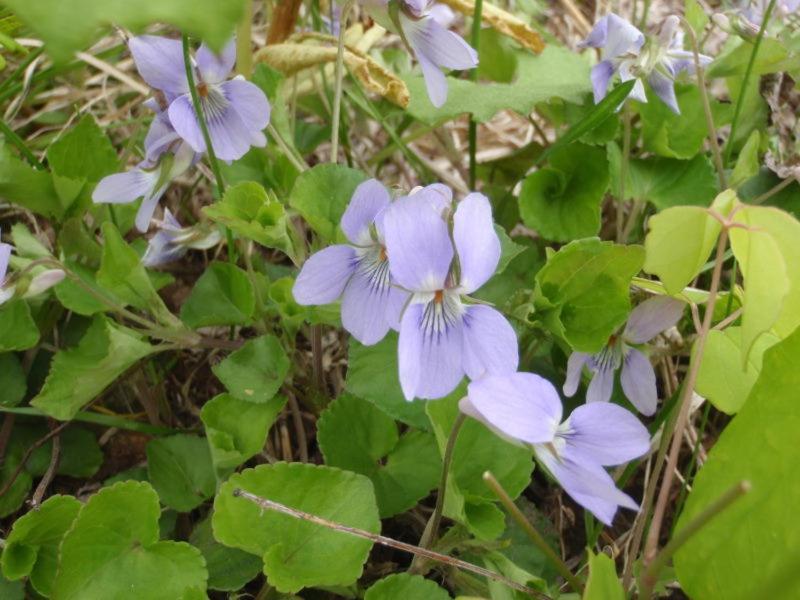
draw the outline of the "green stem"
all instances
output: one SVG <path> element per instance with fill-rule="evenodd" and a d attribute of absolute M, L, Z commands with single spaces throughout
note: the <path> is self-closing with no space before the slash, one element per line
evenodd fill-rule
<path fill-rule="evenodd" d="M 252 20 L 253 20 L 253 0 L 245 0 L 242 19 L 237 27 L 236 45 L 237 47 L 237 72 L 248 79 L 251 77 L 253 66 L 253 54 L 251 48 Z"/>
<path fill-rule="evenodd" d="M 19 135 L 11 129 L 5 121 L 0 119 L 0 132 L 12 143 L 16 146 L 29 163 L 39 170 L 45 169 L 42 164 L 31 151 Z"/>
<path fill-rule="evenodd" d="M 616 220 L 617 242 L 621 244 L 624 232 L 623 229 L 623 209 L 625 202 L 625 188 L 630 158 L 631 146 L 631 115 L 629 109 L 626 104 L 623 114 L 623 125 L 624 129 L 623 138 L 623 146 L 620 169 L 620 178 L 616 211 Z"/>
<path fill-rule="evenodd" d="M 506 509 L 510 515 L 525 532 L 531 540 L 542 552 L 570 585 L 574 592 L 581 594 L 583 586 L 576 576 L 571 572 L 569 568 L 524 515 L 501 485 L 491 473 L 487 471 L 483 476 L 484 481 L 497 497 Z"/>
<path fill-rule="evenodd" d="M 144 433 L 151 435 L 168 435 L 189 430 L 184 430 L 155 426 L 149 424 L 136 421 L 120 416 L 114 416 L 88 411 L 82 411 L 73 416 L 72 420 L 100 425 Z M 8 407 L 0 406 L 0 412 L 5 413 L 29 416 L 44 417 L 49 416 L 36 408 L 28 407 Z"/>
<path fill-rule="evenodd" d="M 476 186 L 477 162 L 476 158 L 477 150 L 477 123 L 472 115 L 470 115 L 468 130 L 469 148 L 469 185 L 471 190 L 475 190 Z M 483 0 L 475 0 L 471 36 L 471 43 L 476 53 L 479 52 Z M 478 67 L 472 69 L 471 78 L 474 82 L 478 80 Z"/>
<path fill-rule="evenodd" d="M 342 8 L 340 18 L 340 27 L 337 45 L 337 54 L 335 66 L 335 79 L 334 98 L 332 122 L 331 143 L 331 163 L 338 163 L 339 130 L 341 113 L 341 105 L 343 84 L 344 48 L 344 39 L 346 31 L 346 22 L 353 3 L 352 0 L 348 0 Z"/>
<path fill-rule="evenodd" d="M 680 515 L 682 511 L 696 467 L 703 437 L 707 424 L 709 416 L 711 404 L 706 401 L 700 426 L 697 432 L 697 438 L 692 453 L 689 464 L 686 470 L 684 479 L 685 483 L 682 487 L 676 506 L 675 514 Z M 673 536 L 674 534 L 674 525 L 677 525 L 677 520 L 673 526 Z"/>
<path fill-rule="evenodd" d="M 651 597 L 660 572 L 679 548 L 710 521 L 726 509 L 737 500 L 751 490 L 751 484 L 747 481 L 741 481 L 726 492 L 678 531 L 656 557 L 642 574 L 640 580 L 640 599 L 647 600 Z"/>
<path fill-rule="evenodd" d="M 764 15 L 743 77 L 739 95 L 734 111 L 731 126 L 730 134 L 726 143 L 725 154 L 725 164 L 729 164 L 733 149 L 738 122 L 742 109 L 757 55 L 776 1 L 777 0 L 770 0 Z"/>
<path fill-rule="evenodd" d="M 779 183 L 769 190 L 764 193 L 760 195 L 750 202 L 750 204 L 758 205 L 761 204 L 793 183 L 797 181 L 794 177 L 788 177 Z"/>

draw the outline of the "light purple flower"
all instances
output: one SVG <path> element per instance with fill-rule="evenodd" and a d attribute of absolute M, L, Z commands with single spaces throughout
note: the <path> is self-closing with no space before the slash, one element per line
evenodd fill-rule
<path fill-rule="evenodd" d="M 479 420 L 501 436 L 511 441 L 531 446 L 537 459 L 573 499 L 591 512 L 606 525 L 610 525 L 619 506 L 637 511 L 638 504 L 618 488 L 603 467 L 623 464 L 643 455 L 649 450 L 649 435 L 646 428 L 628 411 L 617 405 L 609 403 L 583 405 L 575 409 L 565 421 L 561 422 L 563 408 L 556 389 L 550 382 L 535 374 L 521 372 L 500 376 L 488 376 L 470 383 L 467 396 L 459 402 L 462 412 Z"/>
<path fill-rule="evenodd" d="M 753 35 L 757 35 L 765 13 L 769 4 L 769 0 L 745 0 L 737 12 L 752 26 L 747 28 Z M 773 10 L 772 17 L 776 17 L 782 19 L 795 12 L 800 8 L 800 0 L 778 0 Z"/>
<path fill-rule="evenodd" d="M 245 154 L 251 146 L 263 147 L 267 142 L 262 130 L 269 124 L 270 106 L 265 95 L 257 86 L 240 76 L 227 80 L 236 60 L 236 46 L 232 39 L 218 56 L 203 43 L 196 54 L 194 79 L 206 119 L 213 148 L 217 157 L 226 161 L 236 160 Z M 197 152 L 204 152 L 206 148 L 199 122 L 194 110 L 185 70 L 181 41 L 156 36 L 144 35 L 132 39 L 129 44 L 140 75 L 152 87 L 163 92 L 169 103 L 168 118 L 175 131 Z"/>
<path fill-rule="evenodd" d="M 395 286 L 391 276 L 381 220 L 391 200 L 388 190 L 376 180 L 371 179 L 358 186 L 341 220 L 341 227 L 350 244 L 334 245 L 315 253 L 304 264 L 293 287 L 294 299 L 301 305 L 327 304 L 342 298 L 341 316 L 344 328 L 363 344 L 372 345 L 383 339 L 390 329 L 398 329 L 400 313 L 409 295 Z"/>
<path fill-rule="evenodd" d="M 13 286 L 10 290 L 6 288 L 6 277 L 13 246 L 9 244 L 0 242 L 0 304 L 2 304 L 13 296 Z"/>
<path fill-rule="evenodd" d="M 159 230 L 150 240 L 142 260 L 143 264 L 148 267 L 160 266 L 178 259 L 185 255 L 189 249 L 198 249 L 203 250 L 213 247 L 221 241 L 221 234 L 217 228 L 209 228 L 199 225 L 192 227 L 183 227 L 172 214 L 169 209 L 165 209 L 163 222 L 159 224 Z"/>
<path fill-rule="evenodd" d="M 9 244 L 0 242 L 0 306 L 18 294 L 25 298 L 30 298 L 41 294 L 63 280 L 65 276 L 65 272 L 60 269 L 47 269 L 40 272 L 31 278 L 27 284 L 21 290 L 19 287 L 20 281 L 13 282 L 7 276 L 10 257 L 13 250 L 13 246 Z"/>
<path fill-rule="evenodd" d="M 586 366 L 593 374 L 586 396 L 587 402 L 609 402 L 613 391 L 615 372 L 621 367 L 621 385 L 626 396 L 641 413 L 649 416 L 655 412 L 657 404 L 656 376 L 648 357 L 634 346 L 643 344 L 676 324 L 683 313 L 685 303 L 666 296 L 657 296 L 644 301 L 633 310 L 621 335 L 612 335 L 606 346 L 599 353 L 592 355 L 580 352 L 573 352 L 568 361 L 566 380 L 563 387 L 564 394 L 569 398 L 576 393 L 581 377 L 582 368 Z"/>
<path fill-rule="evenodd" d="M 676 113 L 680 113 L 674 90 L 674 80 L 681 72 L 694 73 L 695 67 L 692 52 L 683 50 L 683 35 L 678 17 L 673 15 L 667 18 L 658 37 L 646 39 L 643 33 L 624 19 L 612 13 L 600 19 L 588 37 L 580 45 L 601 49 L 601 61 L 593 67 L 591 74 L 595 103 L 603 99 L 615 74 L 619 74 L 620 80 L 624 82 L 632 80 L 636 81 L 628 97 L 647 103 L 643 81 L 647 80 L 654 92 Z M 709 64 L 712 58 L 700 54 L 700 62 L 702 66 Z"/>
<path fill-rule="evenodd" d="M 437 108 L 443 105 L 448 97 L 447 79 L 441 69 L 465 70 L 475 68 L 478 63 L 478 56 L 475 50 L 458 35 L 451 31 L 438 20 L 443 15 L 433 13 L 432 0 L 397 0 L 399 9 L 393 14 L 389 0 L 367 0 L 363 3 L 373 17 L 387 29 L 397 31 L 416 57 L 422 69 L 428 94 L 432 104 Z"/>
<path fill-rule="evenodd" d="M 500 243 L 493 226 L 491 208 L 488 199 L 480 193 L 471 193 L 459 203 L 453 217 L 452 240 L 446 218 L 450 210 L 450 191 L 444 186 L 434 184 L 397 201 L 386 211 L 383 222 L 391 272 L 398 285 L 413 293 L 401 319 L 398 354 L 400 382 L 407 401 L 416 398 L 433 399 L 445 396 L 457 386 L 465 374 L 472 380 L 488 373 L 497 374 L 515 372 L 518 362 L 518 346 L 513 328 L 498 311 L 484 304 L 464 303 L 464 297 L 480 288 L 494 273 L 501 255 Z"/>

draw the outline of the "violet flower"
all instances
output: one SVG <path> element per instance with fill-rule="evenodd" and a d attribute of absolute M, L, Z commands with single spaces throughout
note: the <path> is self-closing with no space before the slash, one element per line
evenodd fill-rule
<path fill-rule="evenodd" d="M 769 0 L 745 0 L 740 9 L 736 12 L 751 26 L 746 28 L 754 35 L 757 35 L 765 13 L 769 4 Z M 800 8 L 800 0 L 777 0 L 773 12 L 772 17 L 785 18 L 796 11 Z"/>
<path fill-rule="evenodd" d="M 221 240 L 221 234 L 217 228 L 210 228 L 199 225 L 192 227 L 183 227 L 172 214 L 169 209 L 165 209 L 163 222 L 159 224 L 159 230 L 150 240 L 142 260 L 143 264 L 148 267 L 160 266 L 178 259 L 185 255 L 189 249 L 205 250 L 217 245 Z"/>
<path fill-rule="evenodd" d="M 398 285 L 412 293 L 401 319 L 399 341 L 399 377 L 406 400 L 441 398 L 454 390 L 465 374 L 472 380 L 487 373 L 498 374 L 515 372 L 518 362 L 518 350 L 515 332 L 506 319 L 495 308 L 482 304 L 464 302 L 465 296 L 479 289 L 495 272 L 501 253 L 500 242 L 493 226 L 491 208 L 488 199 L 480 193 L 471 193 L 459 203 L 454 213 L 452 235 L 443 214 L 450 212 L 450 192 L 442 185 L 426 187 L 407 197 L 399 199 L 386 211 L 383 223 L 391 273 Z"/>
<path fill-rule="evenodd" d="M 621 383 L 624 394 L 641 413 L 648 416 L 655 412 L 657 404 L 656 376 L 648 357 L 634 346 L 646 343 L 660 333 L 675 325 L 683 314 L 684 302 L 665 296 L 657 296 L 644 301 L 633 310 L 621 335 L 612 335 L 603 349 L 595 355 L 574 351 L 568 359 L 567 376 L 563 388 L 564 396 L 571 397 L 576 393 L 584 365 L 593 373 L 586 395 L 587 402 L 608 402 L 612 396 L 615 372 L 621 367 Z"/>
<path fill-rule="evenodd" d="M 638 504 L 618 488 L 603 467 L 623 464 L 643 455 L 649 450 L 649 435 L 646 428 L 627 410 L 612 403 L 588 404 L 576 408 L 566 420 L 562 422 L 562 404 L 555 388 L 550 382 L 535 374 L 519 372 L 503 376 L 488 376 L 470 383 L 467 396 L 459 402 L 461 411 L 485 424 L 499 435 L 514 442 L 531 446 L 539 463 L 553 476 L 570 496 L 607 525 L 611 525 L 618 506 L 637 511 Z"/>
<path fill-rule="evenodd" d="M 267 143 L 262 130 L 269 124 L 270 104 L 259 87 L 240 76 L 226 80 L 235 65 L 236 47 L 233 40 L 226 45 L 221 54 L 215 54 L 203 43 L 196 54 L 194 79 L 206 119 L 214 152 L 220 160 L 231 161 L 240 158 L 253 146 L 263 147 Z M 152 87 L 163 92 L 168 103 L 168 118 L 175 131 L 197 152 L 205 152 L 206 148 L 199 121 L 195 113 L 186 75 L 181 41 L 156 36 L 144 35 L 131 39 L 129 46 L 140 75 Z"/>
<path fill-rule="evenodd" d="M 341 316 L 343 325 L 361 344 L 372 345 L 381 340 L 391 328 L 398 329 L 400 313 L 408 295 L 392 284 L 381 219 L 391 200 L 388 190 L 375 179 L 359 184 L 341 220 L 341 227 L 350 244 L 333 245 L 314 254 L 304 264 L 294 284 L 293 294 L 297 303 L 303 305 L 327 304 L 342 298 Z"/>
<path fill-rule="evenodd" d="M 619 74 L 620 80 L 624 82 L 632 80 L 636 81 L 628 97 L 647 103 L 643 81 L 647 80 L 654 92 L 675 114 L 680 114 L 674 89 L 675 78 L 682 72 L 692 74 L 696 71 L 692 52 L 683 50 L 683 35 L 678 17 L 673 15 L 667 18 L 658 37 L 647 39 L 641 31 L 624 19 L 612 13 L 600 19 L 581 46 L 601 49 L 601 61 L 592 68 L 591 75 L 595 102 L 602 100 L 607 93 L 609 85 L 615 74 Z M 700 62 L 702 66 L 709 64 L 712 58 L 700 54 Z"/>
<path fill-rule="evenodd" d="M 476 68 L 478 61 L 477 52 L 458 35 L 444 27 L 432 12 L 433 0 L 365 0 L 363 3 L 375 20 L 388 29 L 398 33 L 417 59 L 422 69 L 429 98 L 435 107 L 441 107 L 447 99 L 447 80 L 441 68 L 460 70 Z"/>
<path fill-rule="evenodd" d="M 27 298 L 35 297 L 61 282 L 65 276 L 65 272 L 60 269 L 46 269 L 29 279 L 20 288 L 21 281 L 11 281 L 7 274 L 13 246 L 9 244 L 0 242 L 0 306 L 17 295 Z"/>

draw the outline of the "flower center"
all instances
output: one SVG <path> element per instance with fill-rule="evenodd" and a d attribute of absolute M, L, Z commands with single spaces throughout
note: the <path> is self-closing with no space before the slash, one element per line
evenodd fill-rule
<path fill-rule="evenodd" d="M 216 85 L 204 83 L 200 83 L 197 87 L 201 100 L 206 118 L 210 121 L 218 119 L 224 114 L 230 103 L 222 91 L 221 87 Z"/>

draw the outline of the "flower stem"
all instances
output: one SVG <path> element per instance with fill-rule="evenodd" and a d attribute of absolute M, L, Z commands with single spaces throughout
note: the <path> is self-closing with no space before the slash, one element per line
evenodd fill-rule
<path fill-rule="evenodd" d="M 441 475 L 437 493 L 435 508 L 419 542 L 419 546 L 426 549 L 430 548 L 436 540 L 442 517 L 446 495 L 447 482 L 452 464 L 454 448 L 461 428 L 466 420 L 466 415 L 459 412 L 453 424 L 451 431 L 447 440 L 443 457 Z M 409 570 L 413 573 L 420 569 L 419 562 L 416 557 Z"/>
<path fill-rule="evenodd" d="M 738 100 L 737 100 L 732 119 L 730 134 L 726 143 L 725 152 L 725 164 L 729 163 L 731 158 L 738 122 L 742 109 L 756 58 L 770 18 L 777 0 L 770 0 L 765 12 L 743 77 Z"/>
<path fill-rule="evenodd" d="M 470 115 L 468 128 L 469 150 L 469 184 L 470 190 L 475 190 L 476 186 L 477 160 L 476 161 L 477 147 L 477 123 L 472 115 Z M 483 0 L 476 0 L 474 7 L 471 35 L 471 43 L 476 53 L 479 52 L 481 23 L 482 19 Z M 472 70 L 471 77 L 472 81 L 477 81 L 479 72 L 477 67 Z"/>
<path fill-rule="evenodd" d="M 768 199 L 777 194 L 787 187 L 792 183 L 798 181 L 792 177 L 788 177 L 764 193 L 760 195 L 750 202 L 750 204 L 758 205 L 764 203 Z"/>
<path fill-rule="evenodd" d="M 510 515 L 525 532 L 531 540 L 543 553 L 564 578 L 576 594 L 581 594 L 583 585 L 570 570 L 561 558 L 551 547 L 515 504 L 511 498 L 490 471 L 483 473 L 483 479 L 486 484 L 498 498 Z"/>
<path fill-rule="evenodd" d="M 661 550 L 652 562 L 642 573 L 639 587 L 640 591 L 639 598 L 646 600 L 651 597 L 659 572 L 665 567 L 676 551 L 709 522 L 736 501 L 751 490 L 751 484 L 747 481 L 742 481 L 736 484 L 689 522 L 673 536 L 669 543 Z"/>
<path fill-rule="evenodd" d="M 253 0 L 245 0 L 243 10 L 242 18 L 237 27 L 236 46 L 237 44 L 237 70 L 239 74 L 249 79 L 252 73 L 253 67 L 253 54 L 251 48 L 252 20 L 253 20 Z"/>
<path fill-rule="evenodd" d="M 617 199 L 616 216 L 617 243 L 622 243 L 624 234 L 623 227 L 623 209 L 625 202 L 625 188 L 630 158 L 631 146 L 631 115 L 629 109 L 626 104 L 623 114 L 623 125 L 624 129 L 623 138 L 623 146 L 620 170 L 619 194 Z"/>
<path fill-rule="evenodd" d="M 645 546 L 643 559 L 645 564 L 651 562 L 655 557 L 662 523 L 682 443 L 684 431 L 687 425 L 692 396 L 703 357 L 705 345 L 711 326 L 720 283 L 725 251 L 728 239 L 728 230 L 724 227 L 718 239 L 714 268 L 704 318 L 693 351 L 688 373 L 683 383 L 679 408 L 670 448 Z"/>
<path fill-rule="evenodd" d="M 341 111 L 341 105 L 343 84 L 344 60 L 344 41 L 346 30 L 346 25 L 348 16 L 353 4 L 353 0 L 348 0 L 342 8 L 340 18 L 340 26 L 337 45 L 337 54 L 335 66 L 335 80 L 331 140 L 331 163 L 338 163 L 339 130 Z"/>

